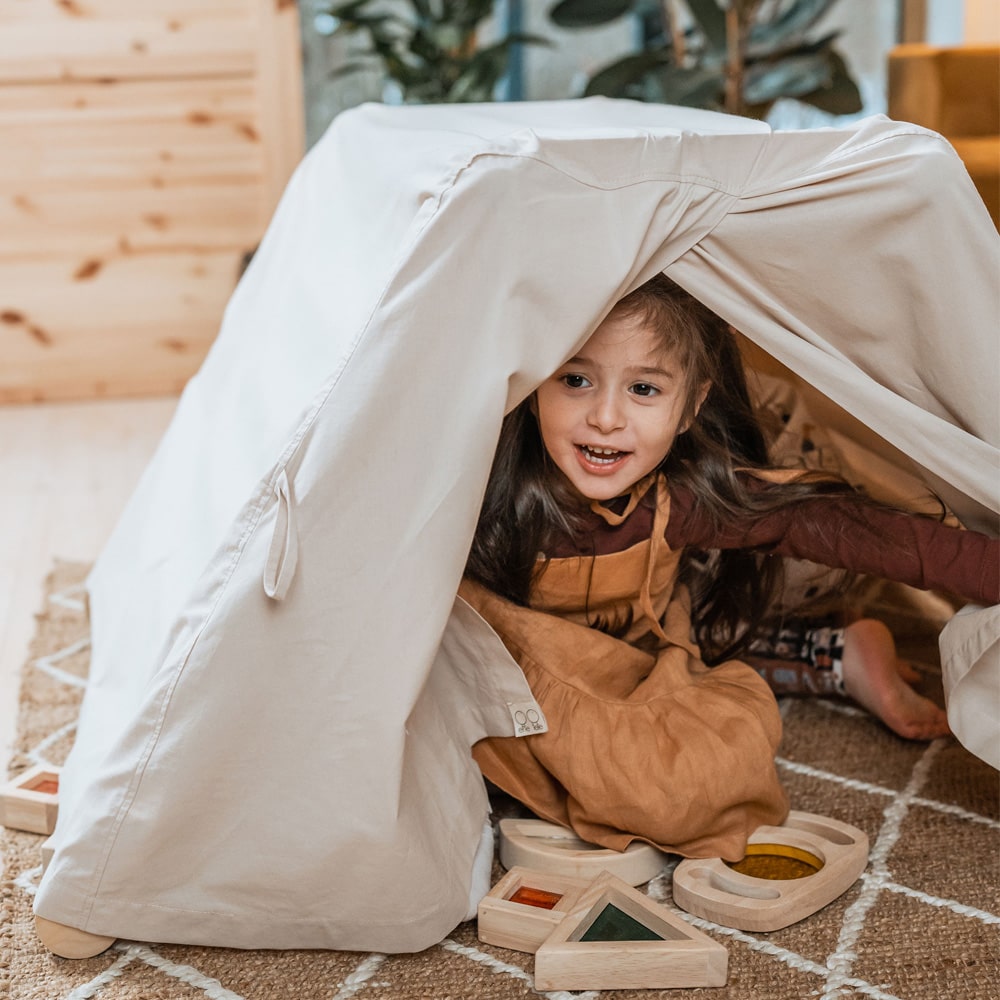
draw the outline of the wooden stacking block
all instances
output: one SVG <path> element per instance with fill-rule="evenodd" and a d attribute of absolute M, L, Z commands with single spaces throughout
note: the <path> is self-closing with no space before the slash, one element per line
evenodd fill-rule
<path fill-rule="evenodd" d="M 728 969 L 727 949 L 621 880 L 606 872 L 593 882 L 536 952 L 534 978 L 537 990 L 662 989 L 726 985 Z"/>
<path fill-rule="evenodd" d="M 664 868 L 666 856 L 651 845 L 635 842 L 622 852 L 604 848 L 584 841 L 567 828 L 543 820 L 508 818 L 500 821 L 500 861 L 507 870 L 517 866 L 548 873 L 592 880 L 606 870 L 631 885 L 639 885 L 655 877 Z"/>
<path fill-rule="evenodd" d="M 719 859 L 687 859 L 676 867 L 673 879 L 673 897 L 678 906 L 697 916 L 733 928 L 757 932 L 777 930 L 809 916 L 841 895 L 859 878 L 868 860 L 868 839 L 864 832 L 846 823 L 816 814 L 793 811 L 781 826 L 761 826 L 749 838 L 746 858 L 732 864 Z"/>
<path fill-rule="evenodd" d="M 46 766 L 36 766 L 24 772 L 0 788 L 0 824 L 10 828 L 48 835 L 54 831 L 58 812 L 58 790 L 60 769 Z"/>
<path fill-rule="evenodd" d="M 519 951 L 533 953 L 561 922 L 571 907 L 590 885 L 586 879 L 555 875 L 514 866 L 480 902 L 478 910 L 478 937 L 483 942 Z"/>

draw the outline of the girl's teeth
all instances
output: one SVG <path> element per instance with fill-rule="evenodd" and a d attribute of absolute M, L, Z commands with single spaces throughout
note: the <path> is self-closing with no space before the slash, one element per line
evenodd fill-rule
<path fill-rule="evenodd" d="M 622 452 L 614 449 L 592 447 L 588 446 L 581 446 L 589 461 L 599 464 L 610 464 L 615 461 L 621 456 Z"/>

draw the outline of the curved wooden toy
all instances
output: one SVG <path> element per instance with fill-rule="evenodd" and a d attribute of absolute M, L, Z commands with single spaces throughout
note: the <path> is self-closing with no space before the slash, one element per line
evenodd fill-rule
<path fill-rule="evenodd" d="M 666 855 L 649 844 L 634 842 L 623 852 L 605 848 L 583 841 L 572 830 L 544 820 L 508 818 L 500 821 L 500 861 L 507 870 L 518 866 L 557 875 L 593 879 L 606 870 L 633 887 L 648 881 L 661 872 L 666 862 Z"/>
<path fill-rule="evenodd" d="M 770 931 L 780 929 L 809 916 L 841 895 L 859 878 L 868 861 L 868 837 L 862 830 L 843 822 L 815 814 L 793 811 L 781 826 L 761 826 L 749 837 L 747 856 L 738 866 L 750 871 L 755 860 L 774 867 L 762 877 L 744 873 L 719 858 L 685 860 L 678 865 L 673 876 L 674 903 L 690 913 L 725 926 L 747 931 Z"/>
<path fill-rule="evenodd" d="M 36 915 L 35 920 L 36 933 L 47 949 L 57 956 L 69 959 L 83 959 L 93 957 L 105 951 L 115 943 L 116 938 L 97 935 L 61 924 Z"/>

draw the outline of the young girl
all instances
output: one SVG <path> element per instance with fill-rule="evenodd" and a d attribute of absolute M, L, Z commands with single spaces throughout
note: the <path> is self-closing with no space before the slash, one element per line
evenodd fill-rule
<path fill-rule="evenodd" d="M 782 822 L 788 807 L 773 761 L 782 730 L 773 694 L 755 670 L 736 658 L 769 606 L 785 555 L 958 593 L 982 605 L 1000 600 L 1000 548 L 986 537 L 883 507 L 827 475 L 767 469 L 766 444 L 754 415 L 737 346 L 725 323 L 662 275 L 620 301 L 582 349 L 505 419 L 461 594 L 491 623 L 520 665 L 550 724 L 548 733 L 524 738 L 490 738 L 475 745 L 474 755 L 486 777 L 541 816 L 572 827 L 586 840 L 621 850 L 637 837 L 682 855 L 741 857 L 747 836 L 760 824 Z M 719 549 L 705 574 L 703 552 Z"/>

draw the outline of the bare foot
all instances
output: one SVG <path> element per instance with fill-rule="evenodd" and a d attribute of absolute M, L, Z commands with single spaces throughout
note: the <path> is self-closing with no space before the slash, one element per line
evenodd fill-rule
<path fill-rule="evenodd" d="M 897 659 L 896 663 L 898 675 L 908 684 L 915 685 L 921 680 L 921 673 L 909 662 L 901 659 Z"/>
<path fill-rule="evenodd" d="M 882 622 L 871 619 L 861 619 L 846 628 L 843 661 L 845 690 L 847 694 L 888 726 L 892 731 L 905 738 L 919 740 L 929 740 L 950 733 L 945 712 L 934 703 L 916 692 L 910 685 L 910 677 L 920 678 L 909 664 L 900 665 L 891 632 Z"/>

